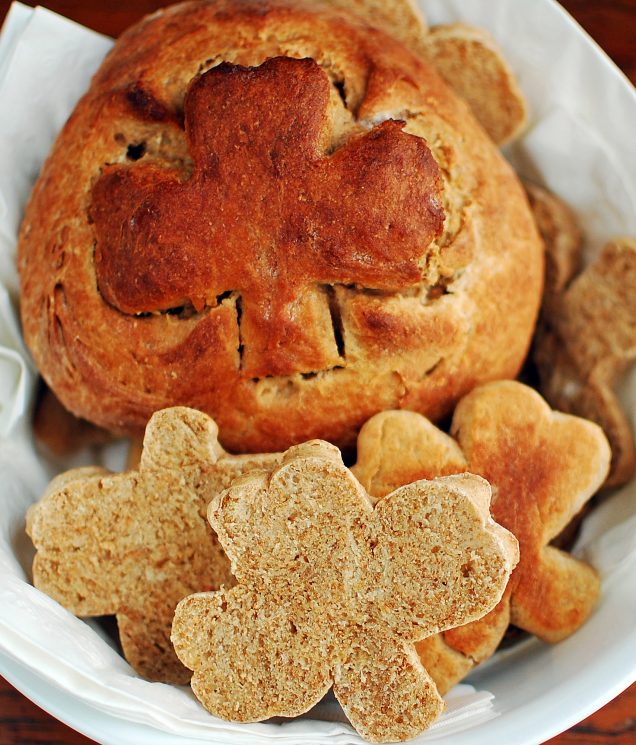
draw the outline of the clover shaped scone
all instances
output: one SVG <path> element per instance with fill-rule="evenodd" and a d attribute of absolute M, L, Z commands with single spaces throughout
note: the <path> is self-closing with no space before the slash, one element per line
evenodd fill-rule
<path fill-rule="evenodd" d="M 558 304 L 562 294 L 572 279 L 580 270 L 582 262 L 582 232 L 578 224 L 576 216 L 570 206 L 556 195 L 529 181 L 524 181 L 524 185 L 537 227 L 544 242 L 546 263 L 544 288 L 541 311 L 543 317 L 558 313 Z"/>
<path fill-rule="evenodd" d="M 268 466 L 280 459 L 280 455 L 230 456 L 219 446 L 215 422 L 205 414 L 180 406 L 156 413 L 147 426 L 139 469 L 116 475 L 100 468 L 80 468 L 54 478 L 42 499 L 27 511 L 27 530 L 37 550 L 33 565 L 34 585 L 80 617 L 116 614 L 122 648 L 126 659 L 141 676 L 163 682 L 186 683 L 191 675 L 175 656 L 169 637 L 174 610 L 179 600 L 193 592 L 233 583 L 228 561 L 206 519 L 208 501 L 246 471 Z"/>
<path fill-rule="evenodd" d="M 280 466 L 239 480 L 210 503 L 208 517 L 232 564 L 237 586 L 217 592 L 196 594 L 181 601 L 175 613 L 172 640 L 180 660 L 194 671 L 191 688 L 208 711 L 225 719 L 246 722 L 302 714 L 318 702 L 331 686 L 353 726 L 365 737 L 377 742 L 411 738 L 427 727 L 443 709 L 443 701 L 415 653 L 414 641 L 483 615 L 498 602 L 517 559 L 518 546 L 512 535 L 492 521 L 488 512 L 490 486 L 483 479 L 468 474 L 413 484 L 397 490 L 373 507 L 368 495 L 343 463 L 338 449 L 322 441 L 313 441 L 288 449 Z"/>
<path fill-rule="evenodd" d="M 486 30 L 466 24 L 458 23 L 433 27 L 422 40 L 422 53 L 454 91 L 467 102 L 475 116 L 495 143 L 502 146 L 519 136 L 527 121 L 527 104 L 510 66 L 503 56 L 495 40 Z"/>
<path fill-rule="evenodd" d="M 612 463 L 606 486 L 620 486 L 633 476 L 636 466 L 636 447 L 631 425 L 616 392 L 617 384 L 636 360 L 636 301 L 633 290 L 636 285 L 636 238 L 620 238 L 605 244 L 598 258 L 577 275 L 574 261 L 565 283 L 547 298 L 535 341 L 534 357 L 539 371 L 542 392 L 550 403 L 562 410 L 591 419 L 601 426 L 609 439 L 612 450 Z"/>
<path fill-rule="evenodd" d="M 418 653 L 442 692 L 448 690 L 477 664 L 493 654 L 510 623 L 548 642 L 558 642 L 574 632 L 590 616 L 599 595 L 599 578 L 591 566 L 550 545 L 603 483 L 609 467 L 610 449 L 601 428 L 589 421 L 552 411 L 535 390 L 514 381 L 502 381 L 478 387 L 460 402 L 452 419 L 451 438 L 420 415 L 412 412 L 384 412 L 371 419 L 360 432 L 357 463 L 352 470 L 371 495 L 378 498 L 403 484 L 441 474 L 469 471 L 487 478 L 493 489 L 491 516 L 518 538 L 521 558 L 500 603 L 483 619 L 418 643 Z"/>
<path fill-rule="evenodd" d="M 399 40 L 432 65 L 449 86 L 469 105 L 473 114 L 495 143 L 502 145 L 516 138 L 521 132 L 527 121 L 527 104 L 513 72 L 492 35 L 485 29 L 462 23 L 446 24 L 429 28 L 420 8 L 409 0 L 328 0 L 328 4 L 347 9 L 361 16 L 371 25 L 380 28 Z"/>
<path fill-rule="evenodd" d="M 540 316 L 533 353 L 540 377 L 540 390 L 551 405 L 562 411 L 590 419 L 601 426 L 609 440 L 612 452 L 612 463 L 605 487 L 615 487 L 624 484 L 633 476 L 636 465 L 636 445 L 630 423 L 616 392 L 617 383 L 636 360 L 636 302 L 631 291 L 636 277 L 636 240 L 627 238 L 618 239 L 605 245 L 597 259 L 582 271 L 582 235 L 573 212 L 559 197 L 534 184 L 526 183 L 525 187 L 546 251 L 546 278 Z"/>

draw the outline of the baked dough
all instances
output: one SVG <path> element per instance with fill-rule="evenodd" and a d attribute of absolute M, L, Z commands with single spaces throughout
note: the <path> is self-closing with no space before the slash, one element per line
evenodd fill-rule
<path fill-rule="evenodd" d="M 469 112 L 432 69 L 400 43 L 342 9 L 298 2 L 215 1 L 177 4 L 144 19 L 120 37 L 60 135 L 34 189 L 21 230 L 19 254 L 23 327 L 26 341 L 45 380 L 70 411 L 115 432 L 139 434 L 155 410 L 181 404 L 205 411 L 217 420 L 223 445 L 231 451 L 272 451 L 318 436 L 344 447 L 354 443 L 359 426 L 375 413 L 390 408 L 408 408 L 438 420 L 477 383 L 516 375 L 525 356 L 536 318 L 542 283 L 542 245 L 518 179 Z M 185 199 L 201 165 L 196 137 L 202 130 L 227 157 L 217 167 L 227 172 L 231 147 L 242 151 L 232 159 L 232 197 L 223 203 Z M 181 194 L 162 206 L 162 227 L 169 209 L 177 229 L 166 244 L 162 230 L 136 233 L 125 246 L 138 252 L 134 272 L 111 237 L 126 234 L 157 206 L 151 197 L 158 182 L 181 185 Z M 239 270 L 214 283 L 204 277 L 213 255 L 225 267 L 231 249 L 234 265 L 262 281 L 256 301 L 237 285 L 243 278 Z M 190 256 L 189 215 L 198 215 L 217 243 L 202 253 Z M 100 190 L 111 173 L 145 185 L 141 191 Z M 304 189 L 320 162 L 333 177 L 317 191 Z M 310 165 L 303 171 L 289 151 L 304 138 Z M 132 305 L 110 292 L 116 279 L 135 292 Z M 315 240 L 330 271 L 315 267 L 306 257 Z M 251 147 L 258 132 L 269 162 L 258 162 Z M 154 272 L 166 284 L 158 302 L 148 275 Z M 199 114 L 192 116 L 192 99 L 207 86 L 210 98 L 198 101 Z M 294 210 L 306 198 L 318 202 L 320 209 Z M 214 94 L 224 79 L 227 108 Z M 102 221 L 119 220 L 105 240 Z M 214 151 L 210 152 L 206 178 L 214 179 Z M 303 96 L 302 70 L 313 96 Z M 268 222 L 267 240 L 259 244 L 263 223 Z M 102 271 L 110 258 L 109 277 Z"/>

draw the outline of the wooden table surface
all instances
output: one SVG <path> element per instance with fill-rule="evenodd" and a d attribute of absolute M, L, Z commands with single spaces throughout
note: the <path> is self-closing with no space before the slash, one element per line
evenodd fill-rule
<path fill-rule="evenodd" d="M 636 0 L 561 0 L 563 4 L 636 84 Z M 4 679 L 0 678 L 0 745 L 87 745 L 91 741 L 52 718 L 10 686 Z M 551 745 L 636 745 L 636 684 L 598 712 L 567 732 L 550 741 Z M 167 3 L 154 0 L 41 0 L 42 4 L 85 25 L 114 37 L 142 15 Z M 0 23 L 11 4 L 7 0 L 0 0 Z M 37 3 L 22 0 L 33 6 Z M 635 650 L 625 650 L 630 655 Z"/>

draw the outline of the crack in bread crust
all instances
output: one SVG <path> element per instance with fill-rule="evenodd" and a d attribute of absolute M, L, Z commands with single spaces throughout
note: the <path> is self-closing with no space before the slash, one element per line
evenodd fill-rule
<path fill-rule="evenodd" d="M 186 133 L 195 168 L 191 178 L 184 181 L 170 171 L 150 165 L 128 165 L 106 169 L 93 187 L 91 212 L 97 233 L 96 270 L 99 289 L 105 300 L 122 312 L 135 314 L 189 304 L 199 311 L 221 292 L 236 290 L 241 297 L 242 374 L 256 377 L 304 372 L 334 364 L 338 355 L 329 337 L 326 296 L 316 288 L 316 283 L 354 282 L 363 286 L 389 290 L 415 284 L 420 276 L 419 263 L 428 243 L 442 232 L 443 214 L 439 204 L 440 172 L 423 140 L 402 132 L 402 122 L 386 121 L 325 156 L 330 138 L 327 110 L 330 88 L 327 78 L 313 60 L 276 57 L 255 68 L 222 63 L 193 80 L 184 101 Z"/>
<path fill-rule="evenodd" d="M 275 450 L 317 436 L 346 446 L 352 443 L 361 424 L 375 412 L 397 406 L 413 408 L 435 418 L 445 415 L 461 395 L 480 381 L 516 375 L 524 357 L 536 317 L 542 278 L 542 247 L 521 188 L 511 170 L 474 121 L 466 106 L 449 91 L 434 71 L 392 39 L 341 12 L 289 2 L 238 3 L 222 0 L 177 5 L 148 17 L 121 37 L 60 135 L 36 185 L 24 219 L 19 247 L 24 336 L 45 379 L 70 411 L 117 432 L 139 433 L 154 410 L 178 403 L 199 408 L 216 417 L 224 444 L 234 451 Z M 262 370 L 252 375 L 240 359 L 248 348 L 238 330 L 235 293 L 197 314 L 184 303 L 184 311 L 143 316 L 125 315 L 103 301 L 99 292 L 92 248 L 97 233 L 89 218 L 91 190 L 106 163 L 174 169 L 187 179 L 194 167 L 180 123 L 186 89 L 197 73 L 222 62 L 254 67 L 275 56 L 313 59 L 329 78 L 329 117 L 335 151 L 368 130 L 362 125 L 385 112 L 406 113 L 405 133 L 424 138 L 443 175 L 442 205 L 446 213 L 444 231 L 420 266 L 421 281 L 401 290 L 368 291 L 352 283 L 326 282 L 337 302 L 340 342 L 334 333 L 333 302 L 319 300 L 327 362 L 300 367 L 303 373 L 260 378 Z M 57 286 L 64 288 L 66 304 L 56 309 L 55 321 L 63 331 L 65 344 L 51 326 L 54 318 L 45 312 Z M 126 96 L 132 90 L 146 114 L 135 119 Z M 427 376 L 421 376 L 442 356 L 445 362 Z M 345 107 L 336 83 L 343 87 Z"/>

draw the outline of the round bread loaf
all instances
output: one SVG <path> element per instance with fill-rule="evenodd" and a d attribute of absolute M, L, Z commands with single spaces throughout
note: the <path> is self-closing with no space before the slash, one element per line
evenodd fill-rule
<path fill-rule="evenodd" d="M 318 436 L 346 447 L 369 416 L 388 408 L 408 408 L 438 419 L 479 382 L 515 376 L 526 354 L 539 305 L 543 267 L 542 246 L 518 179 L 467 109 L 432 70 L 397 41 L 346 12 L 300 2 L 218 0 L 182 3 L 145 18 L 119 39 L 61 133 L 35 187 L 22 225 L 19 249 L 22 318 L 26 341 L 45 380 L 71 412 L 119 433 L 140 433 L 154 411 L 178 403 L 205 411 L 217 420 L 223 445 L 232 451 L 269 451 Z"/>

